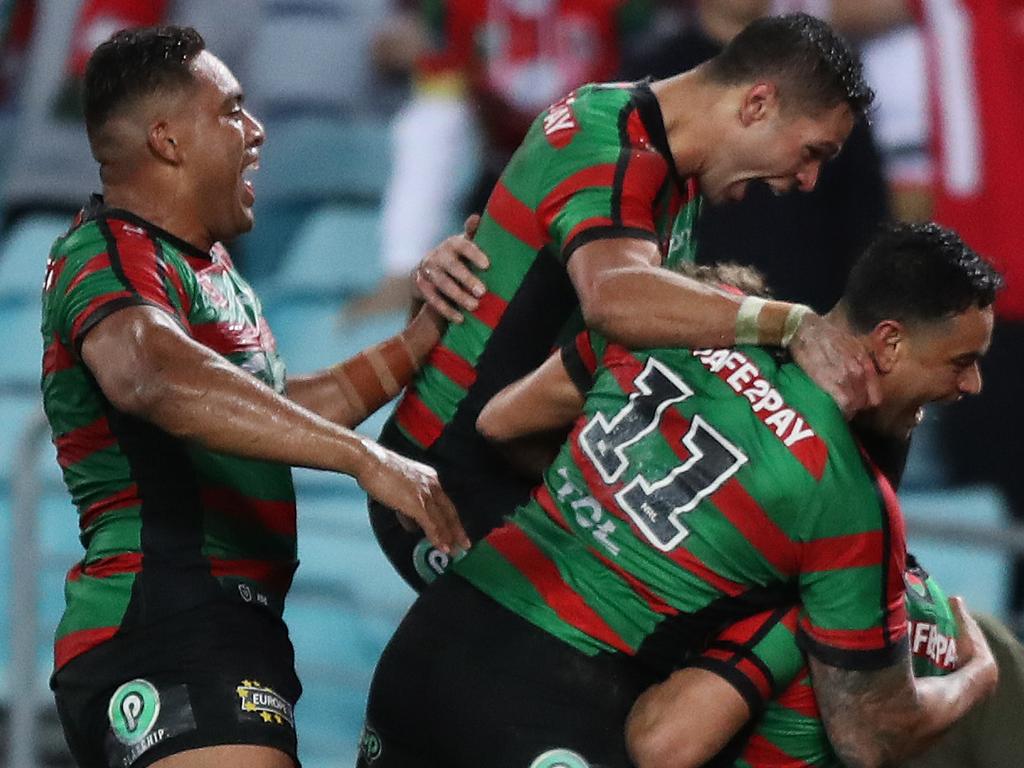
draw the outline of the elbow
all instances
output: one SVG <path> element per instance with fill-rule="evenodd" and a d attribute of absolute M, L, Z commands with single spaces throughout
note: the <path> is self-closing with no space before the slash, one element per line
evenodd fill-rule
<path fill-rule="evenodd" d="M 479 415 L 476 422 L 476 428 L 479 434 L 489 442 L 499 444 L 506 442 L 511 438 L 503 419 L 501 410 L 492 399 L 484 408 Z"/>
<path fill-rule="evenodd" d="M 700 768 L 710 757 L 703 744 L 698 743 L 694 734 L 684 733 L 678 728 L 672 728 L 670 723 L 654 718 L 637 716 L 635 710 L 626 721 L 626 742 L 628 754 L 636 768 Z"/>
<path fill-rule="evenodd" d="M 615 331 L 619 329 L 620 323 L 620 315 L 618 303 L 613 296 L 599 286 L 595 286 L 592 292 L 580 297 L 581 313 L 586 327 L 603 335 L 616 335 Z"/>
<path fill-rule="evenodd" d="M 144 371 L 135 371 L 135 375 L 123 375 L 104 382 L 103 390 L 106 397 L 115 409 L 129 415 L 141 418 L 148 418 L 165 398 L 164 386 L 160 377 L 151 375 Z"/>

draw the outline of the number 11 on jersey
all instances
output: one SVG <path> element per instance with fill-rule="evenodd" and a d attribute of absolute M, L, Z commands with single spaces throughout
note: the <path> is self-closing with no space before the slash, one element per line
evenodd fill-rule
<path fill-rule="evenodd" d="M 747 456 L 698 414 L 694 416 L 682 441 L 690 457 L 659 478 L 652 480 L 638 474 L 614 495 L 617 502 L 654 546 L 663 551 L 670 551 L 690 533 L 680 520 L 681 515 L 695 508 L 701 500 L 716 490 L 748 461 Z M 608 421 L 602 413 L 595 414 L 579 433 L 579 444 L 606 483 L 611 485 L 624 475 L 630 463 L 626 449 L 638 443 L 657 428 L 667 408 L 692 396 L 695 392 L 664 364 L 652 357 L 633 382 L 637 388 L 626 405 Z"/>

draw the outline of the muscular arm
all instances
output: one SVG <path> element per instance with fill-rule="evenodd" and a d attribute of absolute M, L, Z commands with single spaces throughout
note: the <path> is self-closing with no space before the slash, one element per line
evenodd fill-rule
<path fill-rule="evenodd" d="M 346 427 L 354 427 L 393 398 L 411 381 L 414 374 L 423 364 L 441 336 L 444 326 L 438 315 L 428 307 L 419 310 L 407 327 L 394 336 L 338 365 L 313 374 L 289 378 L 287 391 L 290 399 L 326 419 Z"/>
<path fill-rule="evenodd" d="M 631 759 L 638 768 L 697 768 L 711 760 L 747 722 L 752 712 L 746 701 L 732 685 L 717 674 L 702 669 L 686 668 L 675 672 L 665 681 L 646 690 L 636 701 L 626 721 L 626 742 Z"/>
<path fill-rule="evenodd" d="M 107 399 L 116 409 L 152 423 L 172 435 L 195 442 L 211 450 L 244 457 L 341 472 L 353 476 L 367 492 L 414 518 L 430 537 L 447 548 L 468 544 L 449 500 L 444 496 L 433 470 L 403 459 L 365 438 L 328 421 L 273 391 L 260 381 L 187 336 L 164 311 L 145 305 L 121 309 L 101 321 L 83 340 L 81 355 Z"/>
<path fill-rule="evenodd" d="M 898 765 L 904 759 L 920 752 L 994 689 L 999 676 L 991 652 L 975 622 L 966 614 L 960 601 L 955 597 L 951 603 L 959 624 L 958 651 L 965 660 L 959 669 L 944 677 L 913 678 L 908 654 L 895 665 L 878 671 L 855 671 L 831 667 L 813 656 L 809 657 L 815 693 L 830 741 L 842 762 L 852 768 Z"/>
<path fill-rule="evenodd" d="M 581 414 L 584 397 L 571 379 L 563 364 L 560 353 L 555 352 L 541 366 L 497 393 L 482 410 L 477 421 L 477 429 L 484 437 L 500 445 L 511 463 L 523 474 L 530 477 L 537 477 L 549 466 L 565 437 L 565 430 Z"/>
<path fill-rule="evenodd" d="M 729 346 L 734 343 L 736 318 L 742 297 L 726 294 L 710 286 L 659 267 L 660 257 L 656 244 L 638 239 L 623 238 L 598 240 L 581 246 L 570 258 L 567 270 L 577 292 L 586 326 L 623 345 L 632 348 L 664 346 L 711 347 Z"/>
<path fill-rule="evenodd" d="M 571 424 L 581 413 L 584 399 L 566 370 L 559 353 L 555 352 L 539 367 L 524 377 L 505 387 L 490 400 L 481 412 L 477 421 L 477 429 L 484 437 L 496 442 L 505 442 L 531 434 L 558 429 Z"/>
<path fill-rule="evenodd" d="M 578 248 L 569 260 L 568 272 L 580 300 L 583 316 L 588 327 L 629 348 L 676 346 L 695 348 L 731 346 L 736 342 L 736 323 L 742 297 L 726 294 L 713 287 L 656 266 L 660 262 L 656 245 L 636 238 L 595 240 Z M 848 416 L 880 400 L 876 371 L 862 344 L 812 311 L 803 318 L 789 346 L 794 361 L 831 396 Z M 782 333 L 772 333 L 773 339 L 760 338 L 763 344 L 777 344 Z"/>

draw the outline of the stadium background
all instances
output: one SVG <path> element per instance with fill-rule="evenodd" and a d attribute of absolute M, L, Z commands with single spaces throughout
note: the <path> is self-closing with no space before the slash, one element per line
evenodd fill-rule
<path fill-rule="evenodd" d="M 244 84 L 250 109 L 266 124 L 268 135 L 257 180 L 256 229 L 233 247 L 238 263 L 257 288 L 290 371 L 306 372 L 330 365 L 392 333 L 404 320 L 400 308 L 371 302 L 378 311 L 352 311 L 353 301 L 373 295 L 388 272 L 380 259 L 382 202 L 392 167 L 392 124 L 414 90 L 407 75 L 381 73 L 375 37 L 413 4 L 375 0 L 82 0 L 0 0 L 0 333 L 0 713 L 0 764 L 15 765 L 68 765 L 46 685 L 52 633 L 63 607 L 62 575 L 79 556 L 74 517 L 40 416 L 38 383 L 41 354 L 38 297 L 45 256 L 54 237 L 67 226 L 71 212 L 99 182 L 74 112 L 74 84 L 89 50 L 127 20 L 165 19 L 196 26 Z M 307 768 L 352 765 L 367 688 L 375 660 L 413 596 L 379 554 L 366 522 L 364 497 L 349 479 L 301 470 L 297 474 L 300 565 L 287 612 L 305 693 L 297 709 L 302 759 Z M 903 495 L 914 551 L 951 593 L 963 593 L 972 607 L 1010 619 L 1011 547 L 1024 551 L 1024 532 L 1011 526 L 1007 505 L 997 488 L 984 485 L 953 486 L 939 436 L 939 414 L 932 412 L 916 439 Z M 458 173 L 445 179 L 453 200 L 469 190 L 482 162 L 469 111 L 456 148 Z M 686 2 L 661 2 L 652 12 L 657 35 L 686 22 Z M 878 137 L 907 168 L 908 143 L 897 124 L 884 121 L 875 128 L 896 138 Z M 450 204 L 434 225 L 440 233 L 458 227 L 459 206 Z M 376 436 L 385 415 L 378 413 L 359 429 Z M 995 442 L 987 446 L 993 455 L 1013 449 Z M 423 707 L 443 705 L 444 691 Z"/>

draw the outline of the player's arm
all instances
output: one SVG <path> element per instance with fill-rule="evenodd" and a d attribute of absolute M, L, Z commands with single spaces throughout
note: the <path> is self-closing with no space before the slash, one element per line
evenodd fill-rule
<path fill-rule="evenodd" d="M 525 436 L 563 428 L 572 423 L 582 412 L 584 396 L 567 369 L 563 353 L 559 351 L 552 354 L 540 367 L 501 390 L 487 403 L 477 419 L 477 430 L 492 442 L 506 443 Z"/>
<path fill-rule="evenodd" d="M 566 436 L 566 429 L 582 411 L 584 397 L 567 370 L 561 352 L 555 352 L 539 368 L 501 390 L 491 399 L 478 416 L 477 429 L 484 437 L 498 445 L 512 466 L 526 477 L 536 478 L 550 465 Z"/>
<path fill-rule="evenodd" d="M 397 395 L 412 379 L 417 370 L 422 366 L 444 331 L 444 322 L 430 307 L 423 307 L 405 328 L 397 334 L 339 364 L 313 374 L 288 378 L 287 395 L 295 402 L 326 419 L 346 427 L 354 427 Z"/>
<path fill-rule="evenodd" d="M 993 691 L 998 679 L 996 664 L 983 635 L 958 598 L 950 602 L 958 622 L 958 650 L 961 666 L 951 674 L 940 677 L 914 678 L 908 651 L 892 665 L 872 671 L 842 668 L 825 662 L 812 649 L 809 658 L 815 693 L 829 739 L 842 762 L 852 768 L 898 765 L 905 759 L 922 751 L 955 722 Z"/>
<path fill-rule="evenodd" d="M 646 690 L 635 702 L 626 722 L 627 749 L 636 768 L 697 768 L 705 764 L 721 751 L 751 717 L 751 707 L 737 689 L 716 673 L 697 668 L 684 668 L 673 673 L 667 680 Z"/>
<path fill-rule="evenodd" d="M 148 306 L 129 306 L 116 311 L 96 323 L 81 342 L 81 355 L 108 400 L 117 410 L 152 423 L 174 436 L 196 442 L 211 450 L 246 457 L 340 472 L 353 476 L 369 495 L 413 518 L 435 544 L 446 551 L 469 545 L 451 502 L 446 498 L 432 469 L 400 457 L 363 437 L 330 422 L 285 397 L 189 337 L 164 310 Z"/>
<path fill-rule="evenodd" d="M 850 336 L 816 314 L 792 304 L 731 295 L 693 279 L 659 267 L 660 257 L 656 243 L 637 238 L 596 239 L 575 249 L 568 263 L 568 271 L 579 298 L 586 326 L 627 347 L 682 346 L 692 348 L 724 347 L 740 343 L 787 346 L 796 362 L 850 414 L 878 399 L 876 374 L 863 346 Z"/>
<path fill-rule="evenodd" d="M 696 768 L 709 762 L 722 751 L 764 704 L 806 673 L 806 661 L 794 638 L 797 609 L 784 607 L 745 618 L 724 629 L 699 656 L 690 660 L 687 667 L 673 673 L 667 680 L 646 690 L 636 701 L 626 721 L 627 748 L 637 768 Z"/>

